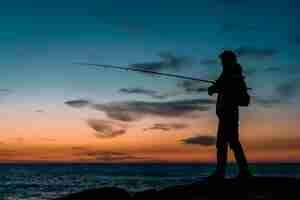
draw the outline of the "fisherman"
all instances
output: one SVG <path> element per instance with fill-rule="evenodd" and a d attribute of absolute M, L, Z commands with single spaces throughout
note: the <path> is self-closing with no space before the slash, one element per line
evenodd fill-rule
<path fill-rule="evenodd" d="M 252 176 L 250 170 L 249 172 L 247 161 L 241 144 L 239 140 L 239 106 L 245 105 L 240 101 L 245 101 L 246 96 L 246 105 L 250 104 L 249 103 L 249 96 L 247 96 L 247 88 L 242 73 L 242 69 L 240 65 L 237 61 L 237 58 L 234 52 L 230 51 L 225 51 L 219 56 L 223 65 L 223 70 L 220 76 L 214 84 L 208 88 L 208 93 L 210 96 L 216 93 L 218 94 L 216 106 L 216 113 L 218 117 L 219 121 L 216 146 L 217 150 L 217 164 L 215 173 L 208 178 L 211 179 L 223 179 L 225 175 L 225 172 L 227 160 L 228 145 L 233 151 L 239 168 L 239 173 L 238 178 L 246 179 Z"/>

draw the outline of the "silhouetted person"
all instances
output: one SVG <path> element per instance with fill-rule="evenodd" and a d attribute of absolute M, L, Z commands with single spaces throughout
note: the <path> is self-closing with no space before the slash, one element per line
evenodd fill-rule
<path fill-rule="evenodd" d="M 233 150 L 240 172 L 238 178 L 246 178 L 251 177 L 247 162 L 243 149 L 239 140 L 239 106 L 240 104 L 239 99 L 243 94 L 240 93 L 247 93 L 247 89 L 242 73 L 242 67 L 238 64 L 236 56 L 232 51 L 225 51 L 219 56 L 222 62 L 223 70 L 220 76 L 217 80 L 215 84 L 208 88 L 208 94 L 212 95 L 217 92 L 218 95 L 216 107 L 216 113 L 219 119 L 219 123 L 217 135 L 217 140 L 216 144 L 217 150 L 217 163 L 216 172 L 208 178 L 224 178 L 227 160 L 228 146 Z"/>

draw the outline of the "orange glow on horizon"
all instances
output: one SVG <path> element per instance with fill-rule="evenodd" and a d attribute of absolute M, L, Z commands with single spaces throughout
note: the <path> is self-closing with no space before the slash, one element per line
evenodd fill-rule
<path fill-rule="evenodd" d="M 204 135 L 214 136 L 216 131 L 217 120 L 213 113 L 196 119 L 166 119 L 155 117 L 148 118 L 128 125 L 128 129 L 125 134 L 112 138 L 99 138 L 95 137 L 95 130 L 87 126 L 86 121 L 87 116 L 82 116 L 82 118 L 75 117 L 67 112 L 58 116 L 57 118 L 57 114 L 44 114 L 34 113 L 15 115 L 10 115 L 4 120 L 0 128 L 0 132 L 3 133 L 0 149 L 0 158 L 1 162 L 17 161 L 23 162 L 27 161 L 48 162 L 148 162 L 206 162 L 215 161 L 215 150 L 214 146 L 187 145 L 182 143 L 182 140 L 193 136 Z M 296 137 L 295 133 L 297 129 L 297 121 L 276 119 L 271 122 L 266 116 L 264 124 L 260 123 L 262 119 L 253 119 L 241 124 L 241 139 L 246 148 L 247 156 L 250 161 L 300 161 L 300 138 Z M 166 131 L 156 130 L 144 131 L 144 129 L 157 122 L 181 122 L 185 120 L 189 127 L 178 130 Z M 261 124 L 258 126 L 253 126 L 256 124 Z"/>

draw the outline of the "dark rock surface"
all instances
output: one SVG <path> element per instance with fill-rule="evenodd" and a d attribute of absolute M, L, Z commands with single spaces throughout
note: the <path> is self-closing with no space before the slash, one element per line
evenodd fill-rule
<path fill-rule="evenodd" d="M 90 190 L 68 195 L 56 200 L 127 200 L 131 199 L 136 200 L 157 200 L 161 199 L 172 200 L 176 199 L 185 200 L 193 200 L 220 199 L 229 200 L 233 199 L 244 200 L 263 200 L 280 199 L 284 200 L 295 199 L 300 199 L 300 180 L 295 178 L 277 177 L 258 177 L 245 181 L 234 179 L 228 179 L 220 181 L 198 182 L 191 184 L 171 187 L 160 190 L 148 190 L 131 194 L 122 189 L 116 188 L 102 188 Z"/>
<path fill-rule="evenodd" d="M 68 195 L 64 197 L 56 199 L 59 200 L 94 200 L 98 199 L 105 200 L 103 199 L 112 200 L 128 200 L 132 199 L 128 192 L 122 189 L 113 187 L 106 187 L 108 188 L 103 188 L 87 190 L 80 192 Z"/>

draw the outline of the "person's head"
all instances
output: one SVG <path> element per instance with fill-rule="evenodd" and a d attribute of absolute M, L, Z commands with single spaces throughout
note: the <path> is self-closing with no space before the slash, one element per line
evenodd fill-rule
<path fill-rule="evenodd" d="M 231 70 L 236 66 L 237 62 L 237 58 L 236 54 L 232 51 L 228 50 L 226 50 L 221 54 L 220 53 L 219 57 L 221 60 L 222 65 L 224 70 Z"/>

